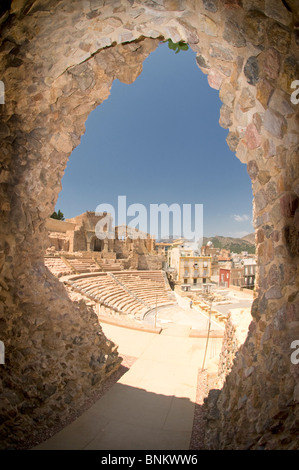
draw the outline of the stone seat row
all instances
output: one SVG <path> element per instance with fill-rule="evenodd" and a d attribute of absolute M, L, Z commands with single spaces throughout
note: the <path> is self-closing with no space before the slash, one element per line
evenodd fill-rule
<path fill-rule="evenodd" d="M 102 260 L 100 259 L 96 261 L 98 264 L 104 272 L 119 271 L 123 269 L 123 268 L 122 264 L 118 263 L 116 260 L 104 259 Z"/>
<path fill-rule="evenodd" d="M 101 277 L 101 282 L 99 282 L 99 278 L 92 278 L 80 280 L 76 281 L 76 286 L 87 293 L 91 292 L 95 293 L 96 291 L 98 295 L 102 295 L 108 290 L 113 289 L 113 293 L 125 290 L 119 284 L 112 279 L 107 276 L 107 278 Z M 162 291 L 157 289 L 153 290 L 139 286 L 137 282 L 134 286 L 129 286 L 129 291 L 134 294 L 142 300 L 146 302 L 153 303 L 157 297 L 160 302 L 168 301 L 168 296 Z"/>
<path fill-rule="evenodd" d="M 140 298 L 151 304 L 157 300 L 162 303 L 166 301 L 169 302 L 168 294 L 168 290 L 163 277 L 159 272 L 159 281 L 152 281 L 152 275 L 144 276 L 140 276 L 139 272 L 132 274 L 127 274 L 123 273 L 119 274 L 115 274 L 113 275 L 136 295 Z"/>
<path fill-rule="evenodd" d="M 130 271 L 129 273 L 125 271 L 119 273 L 115 273 L 115 276 L 119 279 L 127 279 L 128 283 L 131 279 L 136 279 L 136 276 L 138 276 L 138 280 L 142 280 L 151 281 L 151 285 L 163 286 L 168 290 L 170 290 L 168 283 L 166 284 L 164 277 L 161 271 Z"/>
<path fill-rule="evenodd" d="M 101 304 L 114 310 L 124 313 L 139 314 L 144 309 L 144 305 L 133 297 L 115 281 L 107 275 L 85 279 L 71 280 L 65 281 L 84 295 L 97 301 Z"/>
<path fill-rule="evenodd" d="M 74 271 L 71 267 L 66 264 L 59 256 L 59 258 L 55 257 L 45 257 L 44 259 L 45 265 L 52 273 L 54 275 L 58 277 L 64 276 L 65 275 L 72 274 Z"/>
<path fill-rule="evenodd" d="M 99 272 L 118 271 L 123 269 L 122 265 L 121 265 L 113 260 L 104 260 L 96 261 L 91 258 L 65 258 L 62 256 L 48 257 L 48 256 L 43 259 L 47 268 L 57 277 L 64 276 L 70 274 L 74 274 L 88 272 Z"/>
<path fill-rule="evenodd" d="M 164 282 L 160 284 L 160 290 L 157 286 L 153 289 L 151 285 L 151 280 L 145 278 L 141 279 L 137 274 L 131 277 L 136 277 L 135 281 L 128 285 L 124 282 L 126 277 L 119 276 L 115 279 L 115 274 L 103 273 L 98 273 L 95 275 L 73 276 L 67 280 L 65 282 L 83 295 L 94 300 L 100 304 L 110 308 L 120 313 L 137 315 L 141 316 L 148 310 L 153 308 L 157 305 L 165 305 L 173 303 L 168 297 L 166 286 Z M 117 280 L 121 278 L 122 282 Z"/>
<path fill-rule="evenodd" d="M 85 272 L 100 271 L 100 267 L 97 265 L 93 259 L 83 258 L 85 259 L 67 259 L 67 263 L 69 263 L 77 272 L 81 273 Z"/>
<path fill-rule="evenodd" d="M 129 286 L 133 288 L 139 288 L 142 286 L 143 288 L 147 288 L 153 290 L 165 290 L 165 288 L 164 284 L 160 283 L 156 283 L 149 280 L 139 278 L 136 276 L 128 278 L 124 277 L 117 277 L 118 280 L 123 283 L 127 286 Z"/>

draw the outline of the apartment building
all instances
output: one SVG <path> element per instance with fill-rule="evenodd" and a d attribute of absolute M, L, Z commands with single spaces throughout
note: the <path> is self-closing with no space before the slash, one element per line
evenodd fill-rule
<path fill-rule="evenodd" d="M 194 286 L 201 286 L 204 284 L 211 282 L 211 278 L 212 272 L 211 268 L 212 264 L 212 256 L 201 256 L 199 252 L 195 250 L 182 247 L 171 248 L 169 255 L 169 266 L 175 270 L 175 281 L 182 284 L 188 284 Z"/>
<path fill-rule="evenodd" d="M 229 264 L 224 265 L 219 268 L 219 286 L 224 287 L 236 286 L 246 288 L 253 289 L 255 285 L 256 265 L 256 260 L 253 258 L 245 258 L 237 265 L 230 266 Z"/>

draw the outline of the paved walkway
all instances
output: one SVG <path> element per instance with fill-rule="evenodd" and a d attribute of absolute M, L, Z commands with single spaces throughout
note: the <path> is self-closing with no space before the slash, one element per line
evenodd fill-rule
<path fill-rule="evenodd" d="M 177 303 L 178 304 L 157 308 L 157 316 L 155 310 L 152 311 L 145 317 L 144 322 L 152 326 L 162 327 L 163 329 L 167 329 L 167 323 L 171 329 L 174 325 L 183 326 L 189 326 L 190 329 L 199 330 L 207 332 L 208 331 L 209 317 L 208 313 L 201 311 L 200 308 L 194 305 L 193 308 L 190 308 L 190 299 L 182 297 L 176 293 L 175 294 Z M 212 318 L 211 321 L 211 331 L 224 332 L 224 326 L 218 323 Z"/>
<path fill-rule="evenodd" d="M 106 324 L 102 324 L 105 335 L 119 345 L 118 353 L 138 358 L 133 365 L 107 393 L 75 421 L 48 440 L 35 448 L 42 450 L 69 449 L 106 450 L 188 450 L 192 431 L 197 384 L 198 369 L 202 366 L 206 342 L 204 338 L 189 338 L 190 327 L 182 325 L 176 325 L 158 334 L 143 332 Z M 219 353 L 222 339 L 213 339 L 213 354 Z M 212 357 L 208 349 L 207 358 Z"/>

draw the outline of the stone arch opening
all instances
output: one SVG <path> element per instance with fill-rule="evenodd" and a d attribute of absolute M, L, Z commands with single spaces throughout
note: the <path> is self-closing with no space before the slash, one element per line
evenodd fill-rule
<path fill-rule="evenodd" d="M 47 10 L 37 2 L 28 1 L 12 3 L 9 11 L 1 12 L 2 41 L 0 50 L 1 78 L 5 86 L 5 106 L 1 105 L 1 135 L 3 140 L 1 170 L 1 296 L 3 303 L 2 321 L 6 363 L 3 368 L 2 384 L 5 401 L 2 429 L 5 435 L 4 446 L 12 446 L 33 428 L 37 433 L 45 419 L 50 427 L 59 415 L 66 415 L 98 384 L 118 366 L 119 360 L 114 345 L 106 340 L 88 308 L 72 304 L 58 281 L 52 277 L 43 264 L 45 221 L 54 208 L 67 158 L 80 139 L 88 113 L 107 97 L 114 77 L 129 83 L 140 73 L 144 58 L 156 47 L 160 37 L 186 41 L 197 53 L 197 64 L 207 75 L 210 86 L 219 90 L 223 104 L 219 121 L 229 129 L 227 144 L 245 164 L 252 181 L 258 262 L 257 297 L 253 306 L 249 334 L 215 403 L 212 396 L 208 402 L 217 407 L 218 415 L 208 415 L 205 443 L 207 448 L 294 447 L 295 425 L 298 413 L 298 367 L 290 361 L 290 344 L 298 338 L 298 296 L 299 164 L 298 108 L 292 85 L 299 77 L 298 9 L 296 0 L 276 2 L 253 0 L 205 0 L 196 3 L 190 0 L 166 0 L 159 2 L 100 1 L 78 2 L 50 2 Z"/>
<path fill-rule="evenodd" d="M 103 251 L 104 247 L 104 240 L 101 240 L 96 237 L 93 237 L 91 241 L 91 251 L 99 252 Z"/>
<path fill-rule="evenodd" d="M 117 194 L 126 194 L 127 205 L 137 200 L 149 207 L 149 194 L 152 202 L 158 202 L 159 192 L 157 186 L 164 189 L 163 201 L 180 200 L 189 196 L 188 202 L 204 203 L 205 223 L 205 234 L 214 231 L 218 234 L 220 226 L 236 232 L 225 236 L 243 237 L 240 230 L 254 232 L 251 224 L 252 202 L 252 193 L 250 181 L 245 165 L 235 158 L 225 142 L 227 131 L 219 126 L 219 110 L 221 105 L 218 93 L 209 86 L 206 77 L 198 67 L 195 59 L 197 54 L 190 49 L 177 55 L 169 49 L 167 43 L 160 41 L 158 47 L 146 58 L 141 76 L 129 86 L 115 79 L 109 98 L 88 116 L 85 135 L 70 157 L 62 182 L 62 188 L 55 207 L 63 210 L 67 219 L 70 215 L 66 211 L 83 209 L 96 206 L 100 200 L 112 202 Z M 248 221 L 236 222 L 232 214 L 239 214 L 239 210 L 246 211 Z M 217 223 L 208 221 L 208 215 L 217 212 Z M 100 184 L 102 199 L 95 199 Z M 169 225 L 173 226 L 173 217 L 170 213 Z M 158 240 L 162 235 L 153 230 Z M 136 182 L 141 191 L 137 196 Z M 229 197 L 234 192 L 235 196 Z"/>

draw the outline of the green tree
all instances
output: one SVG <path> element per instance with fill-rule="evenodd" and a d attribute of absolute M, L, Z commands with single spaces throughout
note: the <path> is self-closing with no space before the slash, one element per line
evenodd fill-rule
<path fill-rule="evenodd" d="M 57 213 L 55 210 L 51 216 L 51 218 L 59 220 L 64 220 L 64 215 L 59 209 Z"/>
<path fill-rule="evenodd" d="M 171 39 L 169 39 L 166 41 L 163 42 L 168 42 L 168 45 L 169 49 L 174 50 L 176 54 L 180 52 L 181 51 L 187 51 L 189 48 L 188 44 L 183 41 L 179 41 L 178 43 L 174 43 Z"/>

